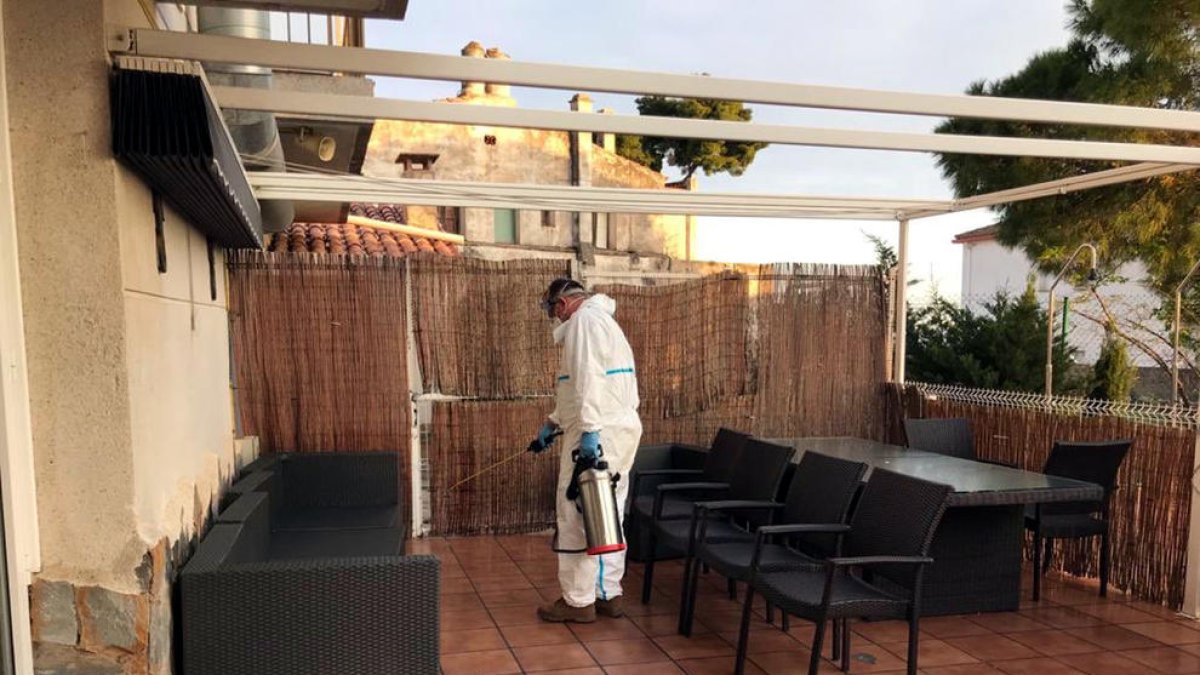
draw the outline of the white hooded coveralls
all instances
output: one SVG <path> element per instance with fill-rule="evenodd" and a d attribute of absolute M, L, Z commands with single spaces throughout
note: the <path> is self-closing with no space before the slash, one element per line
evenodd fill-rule
<path fill-rule="evenodd" d="M 613 298 L 600 294 L 587 299 L 570 318 L 555 329 L 554 340 L 562 346 L 562 360 L 556 382 L 556 408 L 549 418 L 564 431 L 557 488 L 557 548 L 561 550 L 583 550 L 587 546 L 582 516 L 573 501 L 568 501 L 565 494 L 573 472 L 572 450 L 578 449 L 583 432 L 598 431 L 603 458 L 608 462 L 610 471 L 621 476 L 615 495 L 622 520 L 629 482 L 629 474 L 643 430 L 637 412 L 639 398 L 632 350 L 613 316 L 616 304 Z M 597 597 L 608 600 L 621 595 L 621 582 L 625 567 L 624 551 L 596 556 L 578 553 L 559 553 L 559 578 L 564 600 L 571 606 L 584 607 L 593 604 Z"/>

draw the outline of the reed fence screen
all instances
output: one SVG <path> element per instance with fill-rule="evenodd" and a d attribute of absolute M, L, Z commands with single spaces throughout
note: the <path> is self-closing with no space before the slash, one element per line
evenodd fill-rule
<path fill-rule="evenodd" d="M 385 449 L 396 450 L 406 482 L 409 474 L 410 413 L 415 399 L 421 427 L 424 491 L 413 500 L 428 508 L 429 532 L 440 535 L 535 531 L 554 522 L 554 479 L 562 447 L 537 457 L 521 453 L 553 406 L 553 387 L 560 356 L 538 300 L 551 279 L 570 273 L 567 261 L 494 261 L 416 256 L 399 262 L 255 253 L 234 255 L 230 264 L 240 418 L 247 433 L 258 434 L 267 452 Z M 667 285 L 599 287 L 617 301 L 617 318 L 634 348 L 645 442 L 677 441 L 706 444 L 721 425 L 765 436 L 840 435 L 881 438 L 885 435 L 885 350 L 888 296 L 884 278 L 877 268 L 860 266 L 768 265 L 748 274 L 731 272 Z M 406 309 L 411 312 L 413 349 L 409 351 Z M 509 461 L 458 484 L 504 458 Z"/>
<path fill-rule="evenodd" d="M 396 260 L 384 258 L 296 255 L 239 251 L 229 254 L 230 315 L 234 378 L 239 421 L 243 434 L 259 436 L 264 453 L 382 451 L 397 453 L 401 494 L 408 490 L 410 471 L 411 403 L 406 362 L 404 268 Z M 406 509 L 412 500 L 403 500 Z"/>
<path fill-rule="evenodd" d="M 429 532 L 444 535 L 533 531 L 549 527 L 554 521 L 554 486 L 561 447 L 536 457 L 522 452 L 553 405 L 553 383 L 560 357 L 537 301 L 550 279 L 570 272 L 566 261 L 488 261 L 418 256 L 404 260 L 241 252 L 230 254 L 230 320 L 238 419 L 244 433 L 259 436 L 265 452 L 395 451 L 406 509 L 417 503 L 427 509 Z M 970 418 L 979 455 L 1039 471 L 1054 440 L 1135 439 L 1112 504 L 1113 585 L 1145 599 L 1179 607 L 1183 596 L 1196 418 L 1171 407 L 1109 405 L 1057 397 L 1049 407 L 1041 397 L 931 385 L 885 385 L 889 294 L 883 275 L 875 267 L 783 265 L 662 285 L 599 287 L 617 301 L 617 318 L 634 347 L 645 442 L 679 441 L 706 444 L 720 425 L 766 437 L 848 435 L 903 442 L 903 416 Z M 1094 542 L 1058 542 L 1053 565 L 1069 573 L 1093 576 L 1098 562 Z M 421 494 L 409 495 L 411 452 L 419 452 L 425 469 Z M 411 449 L 414 408 L 419 414 L 421 445 Z M 511 460 L 460 485 L 455 484 L 506 458 Z"/>
<path fill-rule="evenodd" d="M 562 260 L 522 260 L 498 262 L 466 258 L 420 257 L 410 259 L 415 333 L 423 382 L 423 391 L 473 399 L 509 400 L 532 396 L 553 394 L 558 355 L 551 335 L 550 322 L 539 306 L 540 297 L 553 279 L 570 275 L 569 264 Z"/>

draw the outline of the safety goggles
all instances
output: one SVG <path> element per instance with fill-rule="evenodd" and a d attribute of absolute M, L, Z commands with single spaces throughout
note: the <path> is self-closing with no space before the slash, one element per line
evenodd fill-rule
<path fill-rule="evenodd" d="M 555 310 L 558 302 L 561 298 L 561 296 L 557 294 L 551 296 L 548 294 L 543 296 L 541 303 L 542 309 L 550 320 L 555 318 Z"/>

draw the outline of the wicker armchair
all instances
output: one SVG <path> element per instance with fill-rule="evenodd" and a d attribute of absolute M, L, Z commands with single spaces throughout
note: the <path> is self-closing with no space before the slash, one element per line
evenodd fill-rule
<path fill-rule="evenodd" d="M 931 418 L 925 419 L 909 418 L 904 421 L 905 433 L 908 447 L 979 462 L 1003 466 L 1014 467 L 1009 463 L 979 458 L 976 454 L 970 420 L 962 418 Z"/>
<path fill-rule="evenodd" d="M 659 486 L 654 505 L 650 544 L 655 547 L 660 542 L 673 551 L 685 553 L 684 589 L 688 587 L 693 573 L 694 540 L 703 510 L 699 505 L 702 500 L 723 499 L 758 502 L 775 500 L 786 471 L 795 452 L 792 448 L 750 438 L 735 464 L 727 482 L 703 482 L 675 483 Z M 722 541 L 743 536 L 747 530 L 769 521 L 770 514 L 757 509 L 740 510 L 732 509 L 721 513 L 720 522 L 710 524 L 707 535 L 711 541 Z M 689 518 L 684 519 L 659 517 L 668 496 L 687 492 L 696 495 Z M 643 603 L 649 603 L 652 589 L 654 560 L 647 560 L 645 569 L 642 598 Z"/>
<path fill-rule="evenodd" d="M 676 443 L 639 447 L 631 474 L 630 493 L 624 526 L 628 547 L 627 558 L 634 561 L 661 560 L 677 557 L 682 554 L 660 545 L 651 547 L 650 538 L 653 529 L 655 501 L 660 485 L 685 481 L 718 482 L 727 482 L 749 435 L 721 427 L 717 432 L 711 447 L 706 449 Z M 691 517 L 693 503 L 704 496 L 683 491 L 664 494 L 660 518 L 671 519 L 686 519 Z"/>
<path fill-rule="evenodd" d="M 759 528 L 751 568 L 751 583 L 746 591 L 734 673 L 743 674 L 751 634 L 749 630 L 755 592 L 763 594 L 764 599 L 785 612 L 814 621 L 815 629 L 808 673 L 818 674 L 827 622 L 842 622 L 853 617 L 906 618 L 909 624 L 907 673 L 917 674 L 920 604 L 925 567 L 933 561 L 927 554 L 952 488 L 876 468 L 863 491 L 843 540 L 842 555 L 824 560 L 821 567 L 775 571 L 763 565 L 763 554 L 769 537 L 784 534 L 827 534 L 845 531 L 844 525 L 784 525 Z M 843 670 L 849 670 L 850 630 L 841 630 L 839 649 Z M 863 578 L 862 570 L 871 571 L 871 582 Z"/>
<path fill-rule="evenodd" d="M 180 650 L 186 675 L 296 675 L 404 673 L 436 673 L 439 666 L 439 561 L 433 556 L 404 556 L 406 525 L 400 515 L 395 454 L 387 453 L 333 453 L 326 455 L 288 455 L 258 463 L 229 490 L 229 500 L 180 573 Z"/>
<path fill-rule="evenodd" d="M 1109 528 L 1109 510 L 1111 494 L 1117 489 L 1116 477 L 1132 443 L 1131 439 L 1096 443 L 1054 443 L 1042 473 L 1098 484 L 1104 489 L 1104 496 L 1101 502 L 1069 502 L 1032 505 L 1026 509 L 1025 528 L 1033 533 L 1034 578 L 1033 597 L 1035 601 L 1040 599 L 1041 577 L 1049 567 L 1055 539 L 1100 537 L 1100 596 L 1106 598 L 1110 563 Z"/>
<path fill-rule="evenodd" d="M 775 515 L 770 524 L 779 532 L 781 526 L 818 524 L 845 525 L 868 465 L 830 457 L 812 451 L 804 453 L 789 484 L 785 502 L 759 502 L 717 501 L 700 504 L 704 511 L 714 514 L 732 509 L 760 508 Z M 759 569 L 775 571 L 821 565 L 823 560 L 838 554 L 838 535 L 830 533 L 799 533 L 793 536 L 780 532 L 778 541 L 765 544 L 759 552 Z M 696 539 L 696 564 L 704 564 L 717 573 L 736 582 L 750 582 L 752 562 L 756 549 L 756 535 L 749 533 L 719 543 L 708 539 L 708 527 L 715 519 L 703 518 Z M 694 575 L 690 587 L 685 587 L 680 612 L 681 634 L 691 634 L 697 586 Z"/>

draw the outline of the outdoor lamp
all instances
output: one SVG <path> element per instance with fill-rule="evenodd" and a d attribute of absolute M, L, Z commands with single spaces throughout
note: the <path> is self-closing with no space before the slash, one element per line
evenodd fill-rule
<path fill-rule="evenodd" d="M 1053 337 L 1055 310 L 1055 298 L 1054 291 L 1081 252 L 1086 249 L 1090 255 L 1090 265 L 1087 275 L 1087 282 L 1094 288 L 1099 279 L 1098 270 L 1098 255 L 1096 247 L 1088 242 L 1078 246 L 1068 259 L 1050 286 L 1048 296 L 1046 357 L 1045 370 L 1045 394 L 1048 404 L 1052 395 L 1053 361 Z"/>
<path fill-rule="evenodd" d="M 336 155 L 337 147 L 336 139 L 330 136 L 318 134 L 310 127 L 305 126 L 300 128 L 297 137 L 298 145 L 317 157 L 323 162 L 327 163 L 332 161 Z"/>

